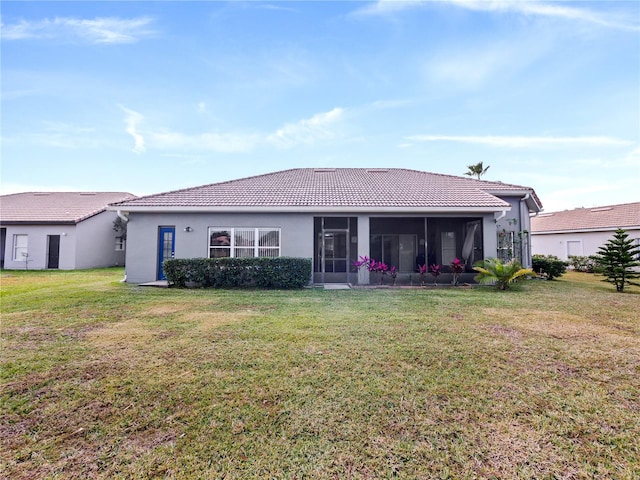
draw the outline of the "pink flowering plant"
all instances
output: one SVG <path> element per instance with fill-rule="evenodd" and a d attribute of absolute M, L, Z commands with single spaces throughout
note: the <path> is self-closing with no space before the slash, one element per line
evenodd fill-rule
<path fill-rule="evenodd" d="M 357 270 L 364 267 L 368 269 L 369 269 L 370 263 L 371 263 L 371 259 L 369 257 L 365 256 L 360 256 L 358 261 L 353 262 L 353 267 Z"/>
<path fill-rule="evenodd" d="M 425 277 L 428 271 L 428 268 L 426 264 L 422 265 L 420 265 L 418 266 L 418 270 L 420 277 L 421 282 L 421 286 L 424 286 L 425 282 Z"/>
<path fill-rule="evenodd" d="M 353 265 L 355 269 L 366 268 L 371 272 L 380 274 L 380 284 L 383 284 L 384 276 L 389 273 L 395 283 L 397 276 L 397 271 L 395 266 L 390 268 L 388 265 L 381 261 L 376 261 L 375 259 L 364 256 L 360 256 L 358 261 L 354 261 Z"/>
<path fill-rule="evenodd" d="M 453 278 L 452 283 L 453 285 L 457 285 L 459 281 L 459 279 L 461 275 L 465 271 L 465 267 L 463 263 L 457 258 L 455 258 L 450 265 L 450 268 L 452 272 Z"/>
<path fill-rule="evenodd" d="M 441 266 L 437 264 L 432 264 L 429 268 L 430 273 L 434 278 L 434 285 L 437 285 L 437 277 L 442 273 L 441 268 Z"/>

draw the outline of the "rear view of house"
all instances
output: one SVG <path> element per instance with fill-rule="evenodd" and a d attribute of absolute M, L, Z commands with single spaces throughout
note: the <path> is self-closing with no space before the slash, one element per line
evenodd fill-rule
<path fill-rule="evenodd" d="M 115 212 L 105 210 L 106 206 L 113 202 L 136 198 L 134 195 L 124 192 L 31 192 L 0 196 L 0 248 L 2 269 L 61 269 L 65 270 L 123 265 L 125 260 L 125 238 L 122 232 L 114 231 Z"/>
<path fill-rule="evenodd" d="M 542 213 L 532 219 L 532 251 L 536 254 L 547 254 L 554 255 L 563 260 L 568 260 L 569 256 L 588 256 L 596 254 L 599 248 L 610 239 L 617 228 L 623 228 L 635 242 L 640 245 L 640 202 L 588 208 L 581 208 L 556 212 Z"/>
<path fill-rule="evenodd" d="M 540 211 L 541 206 L 533 188 L 404 169 L 327 168 L 290 170 L 159 194 L 121 202 L 108 207 L 128 219 L 127 280 L 136 284 L 163 279 L 162 262 L 167 258 L 281 256 L 312 258 L 313 262 L 313 283 L 370 283 L 369 272 L 353 269 L 353 263 L 361 256 L 368 256 L 398 268 L 399 280 L 415 273 L 419 264 L 437 264 L 447 266 L 456 258 L 462 259 L 469 273 L 474 262 L 487 257 L 518 258 L 525 266 L 530 264 L 529 237 L 529 214 Z"/>

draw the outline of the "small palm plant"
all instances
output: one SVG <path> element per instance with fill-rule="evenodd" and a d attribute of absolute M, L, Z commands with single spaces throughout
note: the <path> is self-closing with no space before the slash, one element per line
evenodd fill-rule
<path fill-rule="evenodd" d="M 479 262 L 472 268 L 479 273 L 474 279 L 481 284 L 496 285 L 499 290 L 506 290 L 509 286 L 520 278 L 534 273 L 531 269 L 526 269 L 515 259 L 503 264 L 500 260 L 493 258 L 489 258 Z"/>

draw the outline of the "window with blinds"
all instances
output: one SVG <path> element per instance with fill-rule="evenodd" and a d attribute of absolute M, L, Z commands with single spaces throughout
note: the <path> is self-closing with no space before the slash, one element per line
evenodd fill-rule
<path fill-rule="evenodd" d="M 281 232 L 279 228 L 258 228 L 236 227 L 209 227 L 209 258 L 230 257 L 280 257 L 280 252 Z"/>

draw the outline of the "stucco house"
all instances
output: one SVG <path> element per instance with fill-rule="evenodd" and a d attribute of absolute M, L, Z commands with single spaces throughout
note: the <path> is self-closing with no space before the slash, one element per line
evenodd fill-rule
<path fill-rule="evenodd" d="M 125 241 L 121 234 L 113 229 L 116 212 L 106 210 L 107 205 L 113 202 L 136 198 L 133 194 L 123 192 L 30 192 L 0 196 L 0 258 L 2 269 L 61 269 L 66 270 L 123 265 L 125 260 Z"/>
<path fill-rule="evenodd" d="M 369 271 L 356 271 L 352 265 L 361 256 L 367 256 L 397 267 L 400 279 L 414 275 L 419 264 L 440 264 L 446 266 L 457 257 L 464 260 L 469 273 L 474 261 L 493 256 L 519 257 L 525 265 L 531 264 L 528 236 L 530 214 L 540 212 L 541 204 L 533 189 L 529 187 L 397 168 L 300 168 L 142 197 L 113 204 L 109 208 L 128 218 L 127 282 L 142 283 L 163 279 L 162 261 L 169 258 L 256 256 L 283 256 L 313 258 L 313 283 L 369 283 Z"/>
<path fill-rule="evenodd" d="M 588 208 L 583 208 L 554 212 L 542 213 L 533 218 L 531 224 L 531 240 L 533 253 L 554 255 L 563 260 L 568 260 L 568 256 L 588 256 L 596 254 L 599 248 L 612 238 L 616 228 L 621 228 L 628 232 L 630 238 L 635 239 L 636 244 L 640 244 L 640 202 Z"/>

